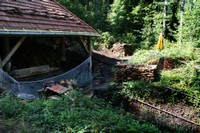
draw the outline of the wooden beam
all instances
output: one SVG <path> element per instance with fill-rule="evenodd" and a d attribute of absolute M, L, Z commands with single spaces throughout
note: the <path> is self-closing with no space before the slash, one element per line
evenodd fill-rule
<path fill-rule="evenodd" d="M 48 65 L 42 65 L 44 66 L 39 66 L 28 68 L 21 69 L 15 70 L 12 72 L 14 77 L 17 78 L 27 78 L 27 77 L 39 75 L 44 74 L 50 72 L 59 70 L 60 69 L 55 67 L 51 67 Z"/>
<path fill-rule="evenodd" d="M 3 59 L 2 63 L 2 67 L 6 66 L 5 65 L 10 59 L 19 47 L 23 42 L 24 41 L 26 37 L 22 37 L 14 47 L 7 56 Z"/>
<path fill-rule="evenodd" d="M 83 47 L 85 51 L 89 54 L 90 54 L 90 50 L 88 48 L 87 42 L 84 41 L 82 37 L 80 37 L 81 43 L 82 43 L 84 47 Z"/>

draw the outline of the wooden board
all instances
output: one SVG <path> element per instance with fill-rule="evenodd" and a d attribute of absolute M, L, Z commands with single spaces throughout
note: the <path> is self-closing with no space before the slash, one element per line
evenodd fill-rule
<path fill-rule="evenodd" d="M 50 65 L 42 65 L 44 66 L 39 66 L 28 68 L 21 69 L 15 70 L 14 69 L 13 74 L 15 78 L 23 78 L 27 77 L 34 76 L 47 73 L 53 71 L 57 70 L 60 68 L 50 67 L 48 66 Z"/>

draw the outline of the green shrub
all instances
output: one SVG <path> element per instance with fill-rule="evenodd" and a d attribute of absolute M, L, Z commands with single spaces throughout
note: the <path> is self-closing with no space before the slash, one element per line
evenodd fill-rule
<path fill-rule="evenodd" d="M 94 44 L 98 46 L 94 46 L 98 48 L 99 47 L 104 47 L 108 48 L 109 46 L 115 42 L 115 39 L 113 35 L 112 35 L 108 32 L 104 32 L 100 34 L 102 35 L 98 38 L 98 42 L 97 42 Z"/>
<path fill-rule="evenodd" d="M 127 113 L 123 110 L 119 108 L 114 108 L 110 105 L 106 103 L 102 100 L 96 98 L 90 99 L 84 97 L 81 93 L 77 92 L 77 97 L 75 101 L 75 106 L 68 96 L 62 96 L 62 100 L 43 99 L 39 99 L 31 102 L 23 102 L 20 100 L 9 96 L 1 97 L 0 102 L 0 113 L 3 114 L 4 118 L 7 118 L 15 120 L 16 118 L 19 122 L 23 121 L 30 124 L 31 128 L 28 128 L 33 131 L 36 131 L 36 129 L 41 129 L 36 132 L 128 132 L 132 131 L 137 132 L 160 132 L 156 127 L 145 122 L 140 122 L 134 119 L 134 115 Z"/>
<path fill-rule="evenodd" d="M 151 60 L 153 60 L 161 58 L 162 56 L 158 51 L 150 50 L 139 50 L 137 51 L 136 51 L 134 55 L 133 55 L 129 61 L 130 64 L 135 64 L 137 65 L 146 64 Z"/>
<path fill-rule="evenodd" d="M 2 99 L 0 96 L 0 114 L 3 114 L 4 117 L 9 118 L 18 117 L 20 113 L 21 114 L 23 111 L 23 109 L 26 109 L 26 105 L 24 103 L 17 100 L 12 96 L 8 94 L 6 94 Z"/>
<path fill-rule="evenodd" d="M 197 63 L 200 63 L 200 50 L 197 48 L 195 48 L 191 45 L 184 45 L 180 46 L 179 44 L 170 43 L 168 42 L 164 45 L 164 49 L 159 51 L 156 47 L 158 47 L 155 45 L 151 50 L 147 50 L 141 49 L 137 50 L 129 61 L 129 63 L 134 64 L 146 64 L 151 60 L 153 60 L 161 58 L 165 58 L 180 59 L 184 59 L 185 61 L 193 61 Z M 185 62 L 187 63 L 189 62 Z"/>

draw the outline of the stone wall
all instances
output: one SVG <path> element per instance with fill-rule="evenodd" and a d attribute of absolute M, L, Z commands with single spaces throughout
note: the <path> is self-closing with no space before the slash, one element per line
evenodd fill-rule
<path fill-rule="evenodd" d="M 120 64 L 115 66 L 115 82 L 121 82 L 135 80 L 141 80 L 151 82 L 155 81 L 158 75 L 157 66 L 158 65 L 136 65 L 124 64 Z"/>

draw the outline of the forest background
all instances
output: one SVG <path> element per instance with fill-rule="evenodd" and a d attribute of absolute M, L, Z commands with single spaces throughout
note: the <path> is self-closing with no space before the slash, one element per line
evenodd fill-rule
<path fill-rule="evenodd" d="M 93 46 L 106 45 L 104 46 L 108 47 L 116 42 L 121 42 L 126 43 L 132 45 L 135 49 L 139 48 L 146 49 L 150 48 L 156 44 L 160 33 L 162 32 L 164 36 L 166 42 L 174 43 L 178 43 L 180 46 L 185 45 L 192 45 L 196 47 L 200 47 L 200 12 L 200 0 L 147 0 L 110 0 L 59 0 L 60 3 L 65 6 L 79 17 L 95 28 L 101 35 Z"/>
<path fill-rule="evenodd" d="M 169 57 L 175 59 L 175 69 L 162 71 L 159 81 L 151 83 L 140 81 L 130 81 L 123 84 L 123 89 L 113 93 L 112 96 L 107 99 L 110 104 L 119 103 L 122 108 L 121 102 L 117 101 L 123 97 L 128 98 L 131 102 L 132 98 L 143 99 L 155 98 L 155 102 L 162 102 L 162 98 L 166 95 L 166 88 L 173 89 L 173 92 L 183 92 L 188 96 L 183 99 L 178 98 L 174 93 L 167 95 L 167 103 L 173 104 L 189 102 L 198 113 L 196 116 L 199 124 L 200 86 L 200 14 L 200 0 L 124 0 L 58 0 L 60 3 L 98 31 L 100 37 L 94 39 L 94 48 L 105 46 L 107 48 L 112 47 L 113 43 L 120 42 L 133 46 L 134 50 L 134 54 L 131 59 L 132 64 L 145 64 L 152 59 L 156 59 Z M 0 95 L 0 131 L 5 129 L 10 132 L 15 131 L 24 133 L 29 132 L 94 132 L 167 132 L 171 131 L 171 127 L 175 130 L 173 124 L 170 128 L 153 117 L 149 121 L 142 119 L 137 119 L 131 114 L 119 108 L 114 108 L 100 99 L 94 98 L 89 99 L 85 97 L 79 91 L 75 92 L 76 104 L 72 104 L 70 93 L 61 97 L 62 100 L 41 99 L 31 102 L 25 102 L 6 94 Z M 155 49 L 158 38 L 161 31 L 164 36 L 164 49 L 159 51 Z M 158 95 L 154 96 L 155 88 L 160 88 Z M 177 132 L 183 132 L 182 131 L 178 127 Z M 113 83 L 109 86 L 116 87 Z M 148 113 L 145 117 L 148 116 L 152 116 Z"/>

